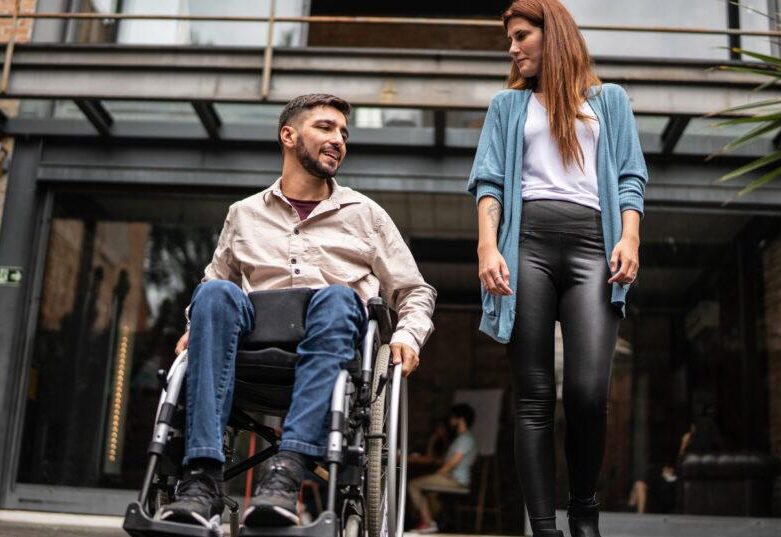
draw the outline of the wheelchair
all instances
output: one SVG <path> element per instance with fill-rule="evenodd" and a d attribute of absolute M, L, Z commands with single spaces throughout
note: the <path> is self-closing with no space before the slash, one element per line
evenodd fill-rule
<path fill-rule="evenodd" d="M 401 367 L 391 364 L 389 343 L 394 327 L 390 311 L 385 301 L 378 297 L 368 301 L 368 330 L 354 357 L 339 374 L 332 393 L 327 454 L 316 470 L 319 475 L 327 474 L 327 507 L 311 524 L 291 527 L 250 528 L 239 525 L 239 503 L 227 495 L 223 498 L 229 512 L 231 537 L 402 537 L 406 488 L 407 435 L 407 403 L 406 380 L 401 374 Z M 255 329 L 242 340 L 236 359 L 236 377 L 231 415 L 222 439 L 227 462 L 223 481 L 232 479 L 261 463 L 278 451 L 279 439 L 273 428 L 260 423 L 263 415 L 283 417 L 290 405 L 296 364 L 296 345 L 303 338 L 306 310 L 314 290 L 300 288 L 253 292 L 248 295 L 255 308 Z M 178 355 L 169 370 L 158 372 L 162 386 L 145 475 L 138 498 L 127 507 L 123 527 L 132 537 L 219 537 L 223 527 L 210 528 L 155 519 L 155 513 L 173 499 L 174 489 L 183 471 L 184 437 L 187 350 Z M 235 461 L 234 441 L 239 431 L 249 431 L 263 438 L 271 446 L 244 460 Z"/>

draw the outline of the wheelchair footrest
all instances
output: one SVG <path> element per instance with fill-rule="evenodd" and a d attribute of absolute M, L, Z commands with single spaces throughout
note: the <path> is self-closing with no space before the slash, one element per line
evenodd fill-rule
<path fill-rule="evenodd" d="M 331 511 L 324 511 L 312 524 L 301 526 L 254 528 L 242 527 L 239 534 L 240 537 L 337 537 L 339 532 L 337 516 Z"/>
<path fill-rule="evenodd" d="M 205 527 L 187 524 L 162 521 L 153 519 L 149 517 L 138 502 L 133 502 L 128 506 L 124 520 L 123 529 L 133 537 L 221 537 L 222 533 Z"/>

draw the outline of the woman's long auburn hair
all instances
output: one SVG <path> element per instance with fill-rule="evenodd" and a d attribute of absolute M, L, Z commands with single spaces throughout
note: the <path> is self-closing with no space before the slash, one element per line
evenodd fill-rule
<path fill-rule="evenodd" d="M 544 90 L 551 133 L 558 146 L 565 167 L 575 162 L 583 170 L 584 156 L 576 134 L 576 120 L 593 119 L 579 111 L 591 87 L 602 83 L 594 72 L 586 44 L 572 16 L 558 0 L 516 0 L 503 12 L 502 19 L 506 31 L 511 18 L 520 17 L 543 31 L 543 47 L 539 78 L 523 78 L 516 63 L 512 63 L 507 82 L 508 87 L 514 89 L 536 89 L 539 84 Z"/>

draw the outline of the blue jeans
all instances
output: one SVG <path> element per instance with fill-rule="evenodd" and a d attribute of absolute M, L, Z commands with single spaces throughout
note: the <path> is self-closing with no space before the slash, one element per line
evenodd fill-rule
<path fill-rule="evenodd" d="M 236 284 L 223 280 L 212 280 L 198 286 L 193 295 L 190 311 L 191 328 L 188 349 L 185 465 L 193 458 L 210 458 L 223 462 L 222 437 L 231 409 L 235 375 L 235 360 L 240 339 L 253 329 L 255 309 L 247 296 Z M 344 286 L 333 285 L 319 290 L 312 297 L 306 314 L 306 334 L 296 349 L 300 357 L 296 370 L 291 406 L 285 419 L 280 449 L 318 457 L 325 455 L 331 394 L 339 371 L 354 355 L 356 346 L 365 334 L 367 319 L 361 300 L 354 290 Z"/>

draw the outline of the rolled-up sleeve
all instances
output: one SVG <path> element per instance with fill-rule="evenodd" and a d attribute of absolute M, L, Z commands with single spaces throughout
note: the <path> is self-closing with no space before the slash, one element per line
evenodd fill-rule
<path fill-rule="evenodd" d="M 644 211 L 644 198 L 646 185 L 648 181 L 648 173 L 640 142 L 635 119 L 628 96 L 621 86 L 616 86 L 618 93 L 615 100 L 616 108 L 614 118 L 616 122 L 615 128 L 617 144 L 616 154 L 618 173 L 618 184 L 619 204 L 621 212 L 628 210 L 636 210 L 642 215 Z"/>
<path fill-rule="evenodd" d="M 392 220 L 383 210 L 377 218 L 373 237 L 372 272 L 379 278 L 381 295 L 398 314 L 398 324 L 390 342 L 407 344 L 418 353 L 433 331 L 432 315 L 434 310 L 436 295 L 435 289 L 425 282 L 410 251 Z"/>
<path fill-rule="evenodd" d="M 467 185 L 467 190 L 479 201 L 482 197 L 489 196 L 493 197 L 502 203 L 504 190 L 505 170 L 505 143 L 500 111 L 499 112 L 500 103 L 496 96 L 491 102 L 489 106 L 479 140 L 477 149 Z"/>

